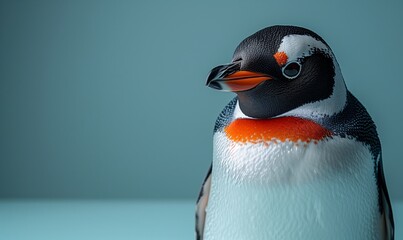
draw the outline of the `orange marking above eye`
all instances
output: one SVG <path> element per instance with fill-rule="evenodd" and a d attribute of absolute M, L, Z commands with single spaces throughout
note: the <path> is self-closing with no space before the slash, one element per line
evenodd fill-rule
<path fill-rule="evenodd" d="M 278 117 L 280 118 L 266 119 L 237 119 L 224 129 L 225 132 L 228 138 L 236 142 L 244 142 L 242 143 L 250 142 L 255 143 L 275 140 L 279 140 L 283 142 L 287 140 L 295 142 L 300 141 L 307 142 L 314 141 L 315 143 L 319 140 L 331 136 L 332 132 L 318 124 L 312 121 L 295 117 Z"/>
<path fill-rule="evenodd" d="M 282 66 L 287 63 L 288 57 L 285 52 L 278 52 L 273 55 L 275 59 L 278 64 L 278 65 Z"/>

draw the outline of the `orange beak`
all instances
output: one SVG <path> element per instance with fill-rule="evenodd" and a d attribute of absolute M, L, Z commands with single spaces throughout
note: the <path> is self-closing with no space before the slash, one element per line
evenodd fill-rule
<path fill-rule="evenodd" d="M 224 78 L 224 83 L 230 91 L 236 92 L 239 91 L 245 91 L 253 88 L 260 84 L 262 82 L 267 80 L 271 80 L 272 78 L 266 75 L 259 73 L 248 71 L 238 71 L 234 73 L 229 75 Z"/>
<path fill-rule="evenodd" d="M 231 63 L 231 64 L 219 66 L 213 69 L 208 77 L 206 85 L 212 88 L 223 91 L 229 91 L 236 92 L 249 90 L 255 87 L 261 83 L 268 80 L 273 78 L 263 73 L 258 73 L 250 71 L 239 70 L 239 63 Z"/>

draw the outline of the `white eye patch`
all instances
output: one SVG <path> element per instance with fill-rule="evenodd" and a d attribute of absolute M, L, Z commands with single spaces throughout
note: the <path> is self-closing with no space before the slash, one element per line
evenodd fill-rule
<path fill-rule="evenodd" d="M 308 35 L 289 35 L 284 37 L 277 52 L 274 57 L 280 66 L 287 66 L 287 64 L 294 62 L 300 63 L 303 58 L 311 55 L 319 51 L 330 56 L 333 62 L 335 73 L 333 90 L 331 95 L 329 98 L 316 102 L 305 104 L 282 115 L 285 116 L 298 116 L 310 118 L 314 116 L 318 117 L 318 116 L 322 117 L 326 115 L 330 116 L 342 111 L 346 103 L 347 91 L 344 82 L 343 77 L 338 64 L 330 48 L 324 43 Z"/>
<path fill-rule="evenodd" d="M 283 38 L 279 48 L 277 52 L 284 52 L 288 58 L 286 62 L 297 61 L 303 58 L 312 55 L 316 51 L 320 51 L 327 54 L 331 55 L 333 59 L 333 57 L 329 49 L 323 42 L 319 41 L 312 37 L 307 35 L 288 35 Z"/>

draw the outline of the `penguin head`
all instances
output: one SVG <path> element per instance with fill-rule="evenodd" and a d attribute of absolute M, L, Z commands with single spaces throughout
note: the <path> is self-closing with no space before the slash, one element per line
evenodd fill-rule
<path fill-rule="evenodd" d="M 339 67 L 331 49 L 321 37 L 308 29 L 292 26 L 273 26 L 261 30 L 250 36 L 241 42 L 236 49 L 231 63 L 213 68 L 207 79 L 207 86 L 224 91 L 231 91 L 237 94 L 241 111 L 248 117 L 255 118 L 269 118 L 284 115 L 310 116 L 315 115 L 332 115 L 342 110 L 346 101 L 346 88 Z"/>

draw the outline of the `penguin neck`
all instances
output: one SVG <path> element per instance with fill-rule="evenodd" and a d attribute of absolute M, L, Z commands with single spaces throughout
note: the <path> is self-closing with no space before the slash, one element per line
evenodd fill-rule
<path fill-rule="evenodd" d="M 245 114 L 243 112 L 240 107 L 239 100 L 239 98 L 236 103 L 235 109 L 233 114 L 233 118 L 234 120 L 237 119 L 242 119 L 240 118 L 247 119 L 255 119 L 255 118 L 248 116 Z"/>

